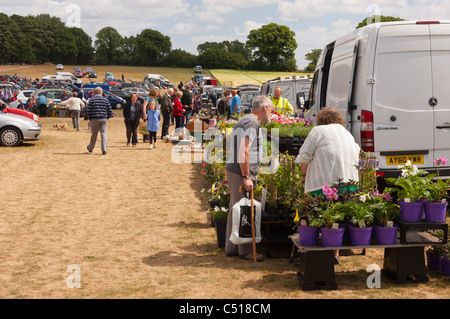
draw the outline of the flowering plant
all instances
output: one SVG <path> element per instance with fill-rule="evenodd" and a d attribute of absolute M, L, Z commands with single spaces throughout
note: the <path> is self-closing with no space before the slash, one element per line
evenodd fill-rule
<path fill-rule="evenodd" d="M 225 219 L 228 217 L 229 209 L 228 207 L 223 207 L 215 206 L 215 207 L 210 209 L 210 211 L 211 217 L 217 220 L 218 219 Z"/>
<path fill-rule="evenodd" d="M 430 183 L 431 180 L 429 176 L 423 177 L 428 174 L 426 171 L 419 169 L 416 165 L 412 165 L 410 160 L 405 165 L 397 167 L 402 170 L 401 175 L 397 178 L 387 178 L 386 180 L 392 183 L 399 188 L 390 188 L 386 189 L 391 193 L 396 192 L 398 193 L 398 198 L 403 199 L 409 198 L 411 202 L 415 202 L 422 198 L 428 198 L 430 194 L 427 187 Z"/>
<path fill-rule="evenodd" d="M 429 175 L 430 179 L 430 183 L 426 186 L 429 192 L 428 200 L 429 199 L 433 201 L 442 201 L 442 199 L 447 197 L 447 191 L 449 188 L 450 184 L 450 180 L 444 180 L 439 178 L 439 168 L 441 165 L 445 165 L 448 161 L 445 157 L 440 157 L 436 159 L 435 158 L 434 163 L 437 167 L 437 174 Z M 437 176 L 437 180 L 436 181 L 432 181 L 432 179 Z"/>
<path fill-rule="evenodd" d="M 327 205 L 327 209 L 323 210 L 320 216 L 322 220 L 322 224 L 327 228 L 332 228 L 334 223 L 345 220 L 346 212 L 345 205 L 341 202 L 336 202 L 339 198 L 338 192 L 336 188 L 327 186 L 326 183 L 322 189 L 323 193 L 328 202 Z"/>
<path fill-rule="evenodd" d="M 264 125 L 268 132 L 271 132 L 272 129 L 279 129 L 279 137 L 306 137 L 312 129 L 312 122 L 310 119 L 296 118 L 291 118 L 285 115 L 281 115 L 273 111 L 272 117 L 270 122 Z"/>
<path fill-rule="evenodd" d="M 366 205 L 365 204 L 365 208 L 371 212 L 373 218 L 373 222 L 377 222 L 382 224 L 386 227 L 389 221 L 393 221 L 397 217 L 399 216 L 399 206 L 391 201 L 391 197 L 389 192 L 381 193 L 380 194 L 378 190 L 374 192 L 366 194 L 360 196 L 360 201 L 364 197 L 363 201 Z"/>

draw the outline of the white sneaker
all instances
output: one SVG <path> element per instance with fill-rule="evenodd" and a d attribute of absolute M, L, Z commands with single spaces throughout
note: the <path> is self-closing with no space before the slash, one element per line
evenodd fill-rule
<path fill-rule="evenodd" d="M 153 147 L 151 144 L 149 149 L 151 150 Z"/>

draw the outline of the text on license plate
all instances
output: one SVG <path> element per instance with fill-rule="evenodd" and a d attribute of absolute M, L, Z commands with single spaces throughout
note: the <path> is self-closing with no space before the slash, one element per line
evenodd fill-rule
<path fill-rule="evenodd" d="M 407 161 L 411 161 L 411 164 L 414 165 L 424 164 L 424 155 L 399 155 L 395 156 L 386 156 L 386 164 L 389 165 L 403 165 L 407 163 Z"/>

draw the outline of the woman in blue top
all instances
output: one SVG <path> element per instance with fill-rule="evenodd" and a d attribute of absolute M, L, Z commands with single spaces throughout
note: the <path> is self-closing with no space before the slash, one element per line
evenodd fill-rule
<path fill-rule="evenodd" d="M 144 119 L 147 119 L 147 126 L 146 128 L 150 135 L 150 149 L 155 148 L 156 148 L 156 137 L 158 130 L 159 132 L 160 120 L 160 113 L 156 108 L 156 104 L 152 102 L 149 103 L 149 108 L 146 114 L 145 113 Z"/>

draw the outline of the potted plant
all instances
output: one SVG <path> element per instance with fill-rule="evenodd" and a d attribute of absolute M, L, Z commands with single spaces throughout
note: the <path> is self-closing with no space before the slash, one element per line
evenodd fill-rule
<path fill-rule="evenodd" d="M 416 165 L 411 165 L 410 160 L 404 165 L 398 167 L 402 170 L 402 174 L 397 178 L 387 178 L 387 181 L 391 182 L 399 188 L 388 188 L 387 191 L 392 194 L 396 192 L 400 201 L 398 201 L 400 208 L 400 218 L 405 221 L 410 222 L 418 222 L 422 214 L 423 207 L 423 203 L 420 199 L 429 197 L 429 192 L 427 186 L 429 184 L 429 178 L 424 178 L 423 176 L 428 174 L 425 170 L 418 169 Z"/>
<path fill-rule="evenodd" d="M 343 207 L 343 203 L 339 202 L 333 202 L 338 200 L 337 189 L 329 187 L 325 184 L 322 190 L 328 201 L 327 208 L 323 210 L 319 218 L 322 219 L 322 223 L 323 227 L 321 227 L 322 239 L 322 245 L 326 247 L 338 247 L 342 245 L 343 240 L 343 236 L 345 229 L 339 226 L 339 222 L 344 219 L 345 215 Z"/>
<path fill-rule="evenodd" d="M 450 276 L 450 249 L 447 245 L 444 252 L 441 256 L 441 269 L 442 275 L 446 276 Z"/>
<path fill-rule="evenodd" d="M 365 246 L 370 245 L 372 235 L 373 225 L 372 227 L 373 219 L 373 213 L 368 202 L 370 198 L 370 194 L 363 194 L 358 197 L 347 203 L 348 209 L 352 217 L 353 226 L 349 226 L 350 234 L 350 239 L 353 246 Z"/>
<path fill-rule="evenodd" d="M 217 206 L 210 210 L 211 216 L 213 218 L 215 226 L 217 241 L 219 249 L 220 248 L 225 248 L 226 232 L 227 220 L 229 211 L 228 207 L 219 207 Z"/>
<path fill-rule="evenodd" d="M 426 250 L 427 268 L 429 270 L 441 271 L 442 262 L 442 258 L 440 258 L 448 253 L 448 252 L 445 246 L 431 246 Z"/>
<path fill-rule="evenodd" d="M 393 203 L 389 193 L 379 193 L 377 190 L 373 195 L 371 202 L 370 208 L 372 209 L 374 217 L 374 228 L 375 236 L 379 245 L 391 245 L 396 243 L 397 236 L 398 226 L 394 224 L 394 220 L 399 217 L 399 213 L 400 209 L 399 205 Z"/>
<path fill-rule="evenodd" d="M 447 191 L 450 184 L 450 180 L 444 180 L 439 178 L 439 166 L 444 165 L 449 161 L 444 157 L 440 157 L 434 160 L 435 165 L 437 166 L 437 179 L 435 182 L 433 179 L 436 175 L 430 175 L 429 183 L 427 187 L 429 194 L 428 200 L 424 204 L 424 209 L 425 217 L 428 222 L 445 222 L 445 219 L 448 202 L 447 201 Z"/>
<path fill-rule="evenodd" d="M 325 202 L 324 197 L 318 196 L 313 196 L 307 193 L 304 197 L 297 199 L 294 203 L 294 208 L 296 208 L 296 216 L 294 221 L 298 230 L 300 243 L 303 245 L 317 245 L 319 238 L 319 230 L 323 223 L 323 220 L 320 216 L 321 211 L 326 208 L 327 203 Z"/>

